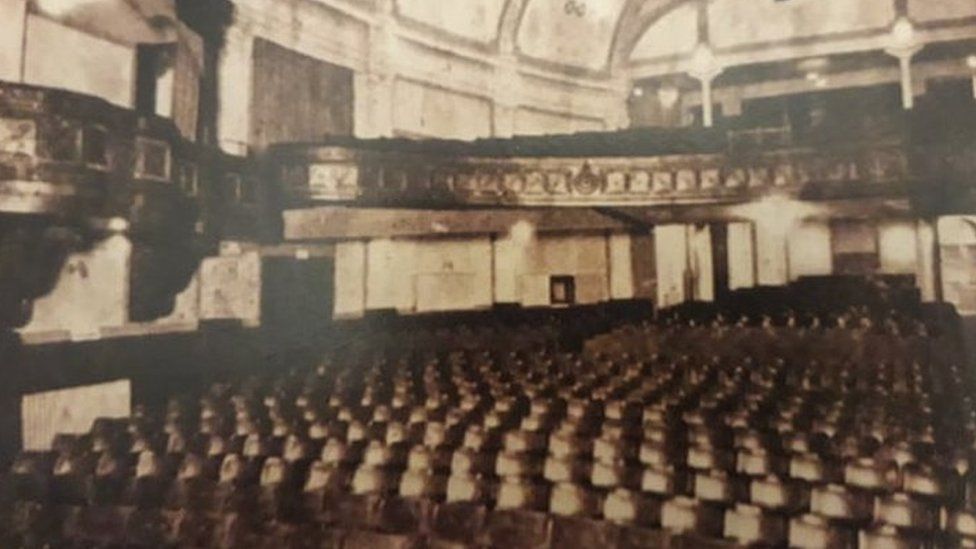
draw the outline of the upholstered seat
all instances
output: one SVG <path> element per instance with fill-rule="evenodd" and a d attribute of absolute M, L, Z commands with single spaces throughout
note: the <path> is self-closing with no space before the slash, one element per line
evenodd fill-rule
<path fill-rule="evenodd" d="M 781 546 L 787 539 L 787 521 L 785 516 L 768 512 L 759 507 L 743 504 L 739 504 L 725 512 L 723 536 L 746 546 Z"/>

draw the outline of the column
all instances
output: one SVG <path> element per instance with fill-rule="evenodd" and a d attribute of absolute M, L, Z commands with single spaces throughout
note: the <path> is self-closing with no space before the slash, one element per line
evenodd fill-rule
<path fill-rule="evenodd" d="M 608 237 L 610 298 L 615 300 L 628 299 L 633 299 L 635 294 L 634 287 L 634 276 L 631 235 L 625 233 L 611 233 Z"/>
<path fill-rule="evenodd" d="M 904 109 L 909 110 L 914 107 L 914 92 L 912 79 L 911 64 L 912 57 L 921 50 L 922 46 L 918 43 L 912 23 L 906 17 L 902 17 L 893 24 L 889 38 L 889 46 L 885 51 L 890 55 L 896 57 L 899 63 L 902 102 Z"/>
<path fill-rule="evenodd" d="M 657 307 L 662 308 L 674 306 L 682 303 L 691 297 L 686 293 L 686 282 L 689 274 L 688 265 L 688 233 L 686 225 L 680 224 L 654 226 L 654 240 L 657 292 Z"/>
<path fill-rule="evenodd" d="M 713 81 L 723 71 L 707 43 L 700 43 L 691 58 L 687 72 L 691 76 L 701 83 L 702 119 L 704 127 L 712 127 L 714 122 L 713 107 Z"/>
<path fill-rule="evenodd" d="M 922 302 L 933 302 L 939 300 L 939 276 L 937 248 L 938 244 L 934 220 L 921 219 L 917 221 L 916 229 L 917 260 L 916 283 L 920 291 Z"/>

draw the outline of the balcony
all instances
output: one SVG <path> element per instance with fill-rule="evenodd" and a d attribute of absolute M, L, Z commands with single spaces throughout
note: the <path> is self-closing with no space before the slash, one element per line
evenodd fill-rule
<path fill-rule="evenodd" d="M 274 149 L 270 159 L 290 204 L 347 203 L 362 205 L 412 204 L 430 206 L 470 205 L 487 206 L 661 206 L 743 202 L 772 192 L 806 200 L 904 195 L 907 184 L 912 178 L 907 147 L 897 142 L 854 143 L 826 148 L 774 147 L 742 153 L 716 146 L 715 132 L 701 131 L 697 141 L 680 135 L 682 151 L 649 152 L 621 150 L 621 154 L 565 155 L 564 150 L 542 151 L 534 156 L 495 154 L 492 142 L 444 145 L 447 152 L 397 150 L 388 143 L 378 147 L 375 142 L 350 143 L 345 146 L 295 145 Z M 607 140 L 602 134 L 571 137 L 576 149 L 586 149 L 586 141 Z M 654 149 L 652 141 L 642 149 Z"/>
<path fill-rule="evenodd" d="M 176 295 L 191 278 L 203 256 L 216 250 L 216 240 L 226 233 L 226 219 L 234 218 L 239 226 L 256 226 L 260 212 L 253 205 L 243 208 L 240 196 L 247 196 L 238 181 L 256 185 L 251 163 L 186 140 L 171 121 L 111 105 L 101 99 L 62 90 L 0 82 L 0 227 L 0 242 L 12 253 L 0 259 L 0 272 L 30 272 L 31 283 L 11 279 L 0 292 L 0 327 L 24 323 L 25 304 L 51 290 L 65 257 L 87 249 L 110 233 L 124 233 L 132 243 L 130 317 L 144 321 L 166 313 Z M 251 217 L 241 222 L 241 208 Z"/>

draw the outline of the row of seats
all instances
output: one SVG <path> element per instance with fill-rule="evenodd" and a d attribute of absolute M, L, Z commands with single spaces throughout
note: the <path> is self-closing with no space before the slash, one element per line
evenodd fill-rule
<path fill-rule="evenodd" d="M 243 547 L 272 545 L 365 547 L 454 546 L 564 547 L 568 545 L 636 547 L 667 546 L 918 547 L 940 545 L 976 546 L 976 413 L 967 372 L 937 348 L 941 341 L 919 329 L 912 338 L 866 330 L 864 321 L 832 328 L 827 342 L 822 331 L 788 326 L 755 327 L 721 321 L 707 327 L 686 324 L 636 326 L 616 334 L 623 340 L 655 340 L 654 349 L 634 345 L 633 354 L 565 353 L 549 350 L 497 353 L 488 350 L 382 353 L 326 359 L 312 371 L 278 372 L 215 384 L 195 396 L 179 394 L 160 411 L 138 406 L 129 419 L 96 421 L 89 434 L 57 436 L 50 452 L 22 454 L 4 479 L 3 508 L 11 545 L 58 543 Z"/>

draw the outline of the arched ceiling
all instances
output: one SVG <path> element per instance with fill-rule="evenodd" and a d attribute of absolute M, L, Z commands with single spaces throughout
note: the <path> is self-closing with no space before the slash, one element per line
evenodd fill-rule
<path fill-rule="evenodd" d="M 448 2 L 441 0 L 395 0 L 399 17 L 425 26 L 445 35 L 496 47 L 503 53 L 516 52 L 524 58 L 550 66 L 604 73 L 641 60 L 687 55 L 700 40 L 706 39 L 716 48 L 754 47 L 783 40 L 808 39 L 814 36 L 866 32 L 887 28 L 898 16 L 899 8 L 918 23 L 976 17 L 976 0 L 794 0 L 786 3 L 769 0 L 469 0 Z"/>
<path fill-rule="evenodd" d="M 515 52 L 526 58 L 548 65 L 594 72 L 600 72 L 626 60 L 649 26 L 679 7 L 677 15 L 669 18 L 671 22 L 686 23 L 700 0 L 469 0 L 445 3 L 440 0 L 395 0 L 397 15 L 409 24 L 417 24 L 444 35 L 485 45 L 496 45 L 502 53 Z M 696 40 L 697 34 L 675 36 L 677 42 L 667 39 L 666 43 L 678 43 L 683 49 L 689 40 Z M 660 49 L 659 45 L 651 45 L 650 50 Z"/>
<path fill-rule="evenodd" d="M 526 56 L 553 64 L 566 65 L 593 70 L 601 70 L 606 66 L 620 16 L 628 0 L 531 0 L 525 8 L 517 36 L 518 50 Z"/>
<path fill-rule="evenodd" d="M 398 14 L 403 18 L 424 24 L 446 33 L 481 43 L 491 43 L 497 38 L 500 22 L 507 0 L 466 0 L 462 1 L 398 0 L 396 5 Z"/>

